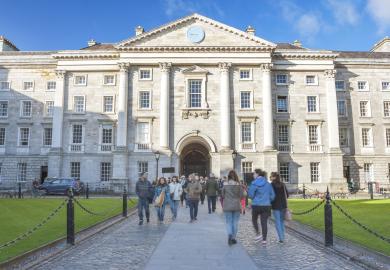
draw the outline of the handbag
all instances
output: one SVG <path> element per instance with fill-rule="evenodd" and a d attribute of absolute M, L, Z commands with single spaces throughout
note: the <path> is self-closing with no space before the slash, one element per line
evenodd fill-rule
<path fill-rule="evenodd" d="M 165 189 L 164 187 L 161 191 L 161 193 L 157 197 L 154 204 L 155 207 L 162 207 L 163 204 L 165 200 Z"/>
<path fill-rule="evenodd" d="M 288 207 L 285 209 L 284 218 L 286 221 L 291 221 L 292 219 L 292 214 L 291 210 Z M 287 206 L 287 196 L 286 189 L 285 185 L 283 185 L 284 192 L 286 203 Z"/>

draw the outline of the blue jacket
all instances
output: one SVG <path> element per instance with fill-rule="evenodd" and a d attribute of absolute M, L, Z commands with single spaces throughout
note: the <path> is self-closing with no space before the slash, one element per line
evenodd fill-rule
<path fill-rule="evenodd" d="M 248 193 L 249 196 L 252 200 L 252 205 L 257 206 L 271 206 L 271 202 L 275 199 L 275 194 L 271 184 L 268 182 L 266 178 L 262 177 L 257 177 L 251 184 L 249 188 Z"/>
<path fill-rule="evenodd" d="M 156 199 L 164 189 L 165 191 L 165 197 L 164 204 L 166 204 L 170 203 L 170 189 L 168 185 L 167 185 L 163 187 L 159 186 L 158 185 L 155 189 L 155 192 L 153 200 L 154 202 Z"/>

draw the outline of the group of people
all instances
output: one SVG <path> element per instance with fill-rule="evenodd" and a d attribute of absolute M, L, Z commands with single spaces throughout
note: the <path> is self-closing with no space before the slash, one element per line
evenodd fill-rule
<path fill-rule="evenodd" d="M 218 180 L 211 173 L 209 177 L 202 178 L 196 174 L 190 174 L 187 178 L 181 175 L 180 180 L 176 175 L 168 180 L 162 176 L 152 184 L 147 179 L 147 173 L 143 173 L 136 185 L 136 193 L 139 199 L 138 204 L 139 225 L 143 225 L 145 212 L 146 222 L 150 223 L 150 215 L 149 204 L 153 204 L 156 210 L 159 223 L 163 223 L 165 214 L 166 207 L 170 206 L 173 222 L 177 217 L 180 203 L 190 209 L 190 224 L 197 220 L 199 202 L 203 203 L 207 195 L 208 214 L 215 213 L 218 195 L 219 196 L 226 223 L 228 238 L 228 244 L 233 245 L 237 243 L 236 237 L 237 237 L 240 214 L 245 214 L 245 210 L 248 205 L 248 199 L 251 199 L 252 219 L 252 223 L 256 234 L 255 241 L 260 241 L 264 244 L 267 244 L 268 219 L 271 215 L 271 209 L 274 217 L 276 228 L 280 243 L 284 243 L 284 222 L 287 206 L 288 191 L 277 172 L 272 172 L 270 176 L 271 183 L 268 181 L 266 172 L 260 169 L 256 169 L 253 174 L 253 180 L 248 188 L 244 182 L 240 180 L 237 174 L 234 170 L 229 171 L 228 175 Z M 258 222 L 260 217 L 261 233 Z"/>

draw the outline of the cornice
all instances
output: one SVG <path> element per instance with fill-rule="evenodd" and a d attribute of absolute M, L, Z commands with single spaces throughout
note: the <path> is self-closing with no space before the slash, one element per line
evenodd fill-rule
<path fill-rule="evenodd" d="M 164 52 L 202 52 L 233 52 L 231 53 L 238 52 L 240 53 L 245 52 L 272 52 L 273 48 L 269 47 L 251 46 L 163 46 L 159 47 L 153 46 L 140 46 L 138 47 L 124 47 L 118 48 L 122 51 L 131 52 L 159 52 L 157 53 Z"/>
<path fill-rule="evenodd" d="M 120 58 L 120 54 L 117 52 L 86 52 L 76 51 L 74 52 L 65 52 L 61 53 L 53 54 L 53 58 L 58 59 L 116 59 Z"/>
<path fill-rule="evenodd" d="M 315 60 L 328 59 L 333 60 L 337 58 L 338 54 L 328 51 L 320 52 L 322 51 L 277 51 L 273 53 L 272 57 L 276 59 L 297 60 L 312 60 L 317 59 Z"/>

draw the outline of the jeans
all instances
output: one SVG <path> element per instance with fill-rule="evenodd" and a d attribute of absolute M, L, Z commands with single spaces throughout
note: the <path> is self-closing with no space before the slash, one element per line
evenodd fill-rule
<path fill-rule="evenodd" d="M 197 218 L 198 208 L 199 200 L 188 200 L 188 202 L 190 210 L 190 216 L 191 220 L 193 220 Z"/>
<path fill-rule="evenodd" d="M 164 222 L 165 207 L 165 203 L 162 203 L 164 204 L 160 207 L 156 207 L 157 214 L 158 218 L 158 220 L 162 222 L 163 220 Z"/>
<path fill-rule="evenodd" d="M 180 201 L 178 200 L 171 200 L 171 211 L 174 219 L 178 218 L 177 217 L 177 214 Z"/>
<path fill-rule="evenodd" d="M 227 230 L 228 235 L 235 239 L 238 231 L 238 225 L 240 217 L 240 211 L 225 211 L 224 213 L 225 215 Z"/>
<path fill-rule="evenodd" d="M 273 210 L 273 216 L 274 216 L 277 233 L 280 241 L 284 241 L 285 232 L 284 221 L 285 209 L 280 209 L 282 210 Z"/>
<path fill-rule="evenodd" d="M 216 208 L 216 201 L 217 197 L 215 196 L 207 196 L 208 206 L 208 212 L 210 213 L 212 212 L 210 211 L 215 212 Z"/>
<path fill-rule="evenodd" d="M 143 219 L 143 209 L 145 209 L 145 214 L 147 219 L 149 219 L 150 215 L 149 206 L 149 200 L 146 198 L 139 198 L 138 201 L 138 215 L 140 220 L 142 221 Z"/>
<path fill-rule="evenodd" d="M 252 205 L 252 222 L 254 227 L 257 234 L 259 234 L 258 217 L 260 216 L 262 232 L 262 237 L 264 241 L 266 240 L 267 236 L 267 222 L 269 217 L 271 213 L 271 206 L 256 206 Z"/>

